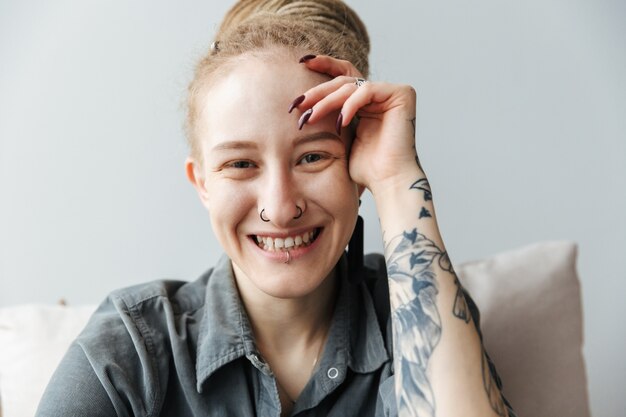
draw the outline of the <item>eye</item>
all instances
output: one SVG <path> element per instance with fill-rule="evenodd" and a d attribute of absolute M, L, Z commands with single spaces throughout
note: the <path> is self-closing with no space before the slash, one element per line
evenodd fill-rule
<path fill-rule="evenodd" d="M 250 161 L 242 160 L 238 160 L 240 161 L 234 161 L 228 164 L 227 166 L 231 168 L 241 169 L 252 168 L 254 167 L 254 164 Z"/>
<path fill-rule="evenodd" d="M 301 160 L 301 162 L 308 164 L 314 163 L 324 159 L 324 156 L 318 153 L 309 153 L 311 154 L 306 154 Z"/>

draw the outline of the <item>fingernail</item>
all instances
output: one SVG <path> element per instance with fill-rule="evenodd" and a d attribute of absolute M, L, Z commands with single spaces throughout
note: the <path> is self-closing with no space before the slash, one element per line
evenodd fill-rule
<path fill-rule="evenodd" d="M 300 57 L 299 63 L 303 63 L 312 59 L 316 58 L 316 55 L 311 54 L 307 54 L 309 55 L 306 55 L 301 58 Z"/>
<path fill-rule="evenodd" d="M 304 124 L 308 121 L 311 116 L 313 112 L 313 108 L 309 109 L 305 112 L 302 115 L 299 120 L 298 125 L 299 130 L 301 130 Z"/>
<path fill-rule="evenodd" d="M 343 116 L 341 112 L 340 113 L 336 122 L 336 129 L 337 135 L 341 135 L 342 124 L 343 120 Z"/>
<path fill-rule="evenodd" d="M 301 95 L 294 100 L 289 107 L 288 113 L 289 112 L 290 114 L 293 110 L 295 108 L 301 104 L 304 101 L 305 97 L 304 95 Z"/>

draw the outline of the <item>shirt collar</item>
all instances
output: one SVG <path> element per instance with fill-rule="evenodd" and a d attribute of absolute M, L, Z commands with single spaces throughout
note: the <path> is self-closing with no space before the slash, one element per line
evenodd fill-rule
<path fill-rule="evenodd" d="M 205 306 L 198 337 L 196 368 L 197 388 L 198 392 L 202 392 L 202 385 L 216 370 L 230 362 L 255 350 L 253 337 L 250 324 L 240 299 L 234 279 L 231 262 L 227 256 L 223 255 L 211 272 L 206 287 Z"/>
<path fill-rule="evenodd" d="M 246 355 L 258 368 L 257 352 L 249 320 L 241 301 L 236 286 L 230 259 L 224 254 L 210 274 L 206 287 L 205 308 L 199 330 L 196 363 L 197 390 L 201 393 L 204 382 L 219 368 Z M 324 350 L 323 361 L 344 362 L 355 372 L 365 373 L 374 371 L 389 359 L 380 330 L 372 300 L 365 284 L 352 285 L 347 278 L 347 261 L 343 255 L 337 267 L 340 286 L 327 344 Z"/>

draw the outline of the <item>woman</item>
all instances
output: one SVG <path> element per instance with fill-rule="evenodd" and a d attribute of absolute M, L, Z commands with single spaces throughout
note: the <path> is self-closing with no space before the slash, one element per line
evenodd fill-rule
<path fill-rule="evenodd" d="M 156 282 L 115 292 L 103 303 L 66 355 L 45 393 L 37 415 L 144 416 L 398 415 L 402 416 L 513 415 L 500 394 L 497 377 L 483 350 L 471 299 L 466 299 L 446 253 L 437 226 L 430 188 L 414 148 L 416 92 L 408 86 L 366 81 L 369 44 L 366 30 L 356 14 L 340 1 L 243 0 L 230 9 L 207 56 L 199 64 L 189 90 L 188 135 L 192 152 L 186 163 L 186 173 L 210 215 L 212 226 L 226 254 L 216 267 L 194 282 Z M 374 195 L 385 240 L 385 256 L 362 258 L 362 225 L 358 219 L 359 197 L 366 188 Z"/>

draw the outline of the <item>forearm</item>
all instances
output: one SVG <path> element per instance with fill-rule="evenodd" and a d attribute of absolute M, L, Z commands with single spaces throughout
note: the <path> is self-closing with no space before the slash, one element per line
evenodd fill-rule
<path fill-rule="evenodd" d="M 480 338 L 473 322 L 460 286 L 445 249 L 438 227 L 429 184 L 418 163 L 413 169 L 380 187 L 371 190 L 374 195 L 382 226 L 389 279 L 394 345 L 394 366 L 396 378 L 396 395 L 400 416 L 506 416 L 507 412 L 499 391 L 489 371 Z"/>

